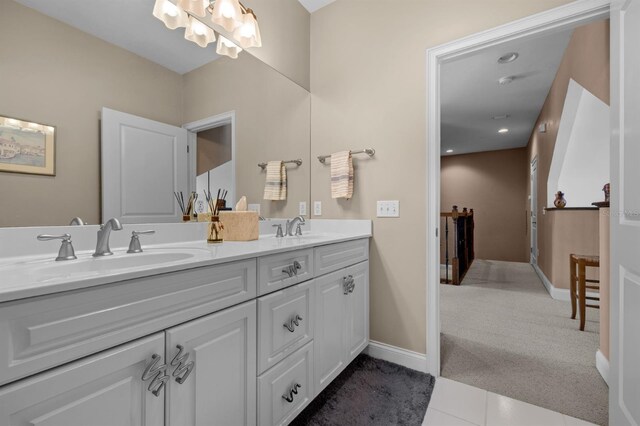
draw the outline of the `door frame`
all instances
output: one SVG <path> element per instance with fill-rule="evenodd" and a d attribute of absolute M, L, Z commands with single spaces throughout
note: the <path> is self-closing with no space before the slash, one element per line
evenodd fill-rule
<path fill-rule="evenodd" d="M 188 177 L 189 191 L 196 191 L 197 149 L 197 133 L 199 132 L 226 125 L 231 125 L 231 154 L 232 182 L 231 199 L 235 199 L 236 193 L 236 112 L 233 110 L 182 125 L 182 127 L 188 131 Z"/>
<path fill-rule="evenodd" d="M 538 193 L 537 195 L 538 184 L 537 180 L 538 176 L 538 156 L 536 155 L 530 163 L 530 193 L 529 206 L 530 210 L 529 221 L 530 243 L 530 264 L 537 266 L 538 254 L 537 236 L 538 236 L 537 230 L 538 216 L 537 210 L 538 204 Z M 533 227 L 533 218 L 534 210 L 536 217 L 536 231 L 534 236 Z M 536 182 L 535 189 L 534 191 L 533 178 L 533 172 L 535 166 L 535 174 Z M 535 246 L 536 253 L 532 252 Z"/>
<path fill-rule="evenodd" d="M 426 50 L 427 67 L 426 71 L 427 93 L 426 164 L 427 168 L 426 179 L 427 197 L 426 258 L 427 354 L 427 371 L 435 377 L 440 377 L 440 321 L 439 298 L 439 247 L 440 177 L 440 148 L 441 144 L 440 133 L 441 116 L 440 101 L 440 68 L 441 64 L 477 51 L 509 41 L 536 37 L 546 31 L 559 31 L 609 17 L 611 0 L 579 0 L 563 6 L 546 11 L 482 32 L 431 48 Z"/>

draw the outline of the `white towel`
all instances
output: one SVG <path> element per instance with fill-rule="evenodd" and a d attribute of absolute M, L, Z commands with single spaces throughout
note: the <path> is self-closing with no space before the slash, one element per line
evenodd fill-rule
<path fill-rule="evenodd" d="M 268 161 L 266 169 L 266 178 L 264 194 L 264 200 L 286 200 L 287 196 L 287 182 L 286 169 L 283 161 Z"/>
<path fill-rule="evenodd" d="M 331 194 L 332 198 L 345 198 L 350 199 L 353 195 L 354 174 L 352 156 L 350 151 L 342 151 L 331 155 Z"/>

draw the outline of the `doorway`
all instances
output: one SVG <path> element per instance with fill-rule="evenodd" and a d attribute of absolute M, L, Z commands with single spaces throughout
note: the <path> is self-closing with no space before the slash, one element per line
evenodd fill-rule
<path fill-rule="evenodd" d="M 585 1 L 577 2 L 537 15 L 473 36 L 428 50 L 428 89 L 427 192 L 428 205 L 427 248 L 427 353 L 428 371 L 436 377 L 441 375 L 440 274 L 440 224 L 440 213 L 452 206 L 440 206 L 441 138 L 441 98 L 440 73 L 443 64 L 475 53 L 483 49 L 511 41 L 538 38 L 546 32 L 554 33 L 609 17 L 609 1 Z M 537 227 L 537 215 L 533 214 L 528 218 L 519 217 L 531 228 L 530 252 L 531 256 L 530 261 L 535 264 L 538 260 Z M 532 195 L 528 204 L 532 212 L 537 211 L 537 185 L 530 190 Z M 538 162 L 535 158 L 530 167 L 529 177 L 537 184 Z"/>

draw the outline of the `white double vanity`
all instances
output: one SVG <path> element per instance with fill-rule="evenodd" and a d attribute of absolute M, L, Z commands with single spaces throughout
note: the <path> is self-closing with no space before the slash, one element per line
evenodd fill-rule
<path fill-rule="evenodd" d="M 112 236 L 113 257 L 95 258 L 91 256 L 97 226 L 56 228 L 71 233 L 78 260 L 55 262 L 59 242 L 35 242 L 41 228 L 2 229 L 4 241 L 16 241 L 14 257 L 0 259 L 0 425 L 106 425 L 286 425 L 367 346 L 369 338 L 369 221 L 313 221 L 308 221 L 302 236 L 279 238 L 265 233 L 256 241 L 206 245 L 204 224 L 167 224 L 142 226 L 157 233 L 142 240 L 143 253 L 126 254 L 130 232 L 141 227 L 128 225 Z"/>

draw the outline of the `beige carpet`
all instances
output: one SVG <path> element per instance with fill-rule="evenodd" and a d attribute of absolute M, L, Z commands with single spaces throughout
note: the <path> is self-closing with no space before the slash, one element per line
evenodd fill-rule
<path fill-rule="evenodd" d="M 442 376 L 598 424 L 606 425 L 608 416 L 608 387 L 595 368 L 595 354 L 599 346 L 599 333 L 598 310 L 588 309 L 585 331 L 580 332 L 578 320 L 570 320 L 571 303 L 552 300 L 530 264 L 523 263 L 475 260 L 461 286 L 441 285 L 441 350 Z"/>

